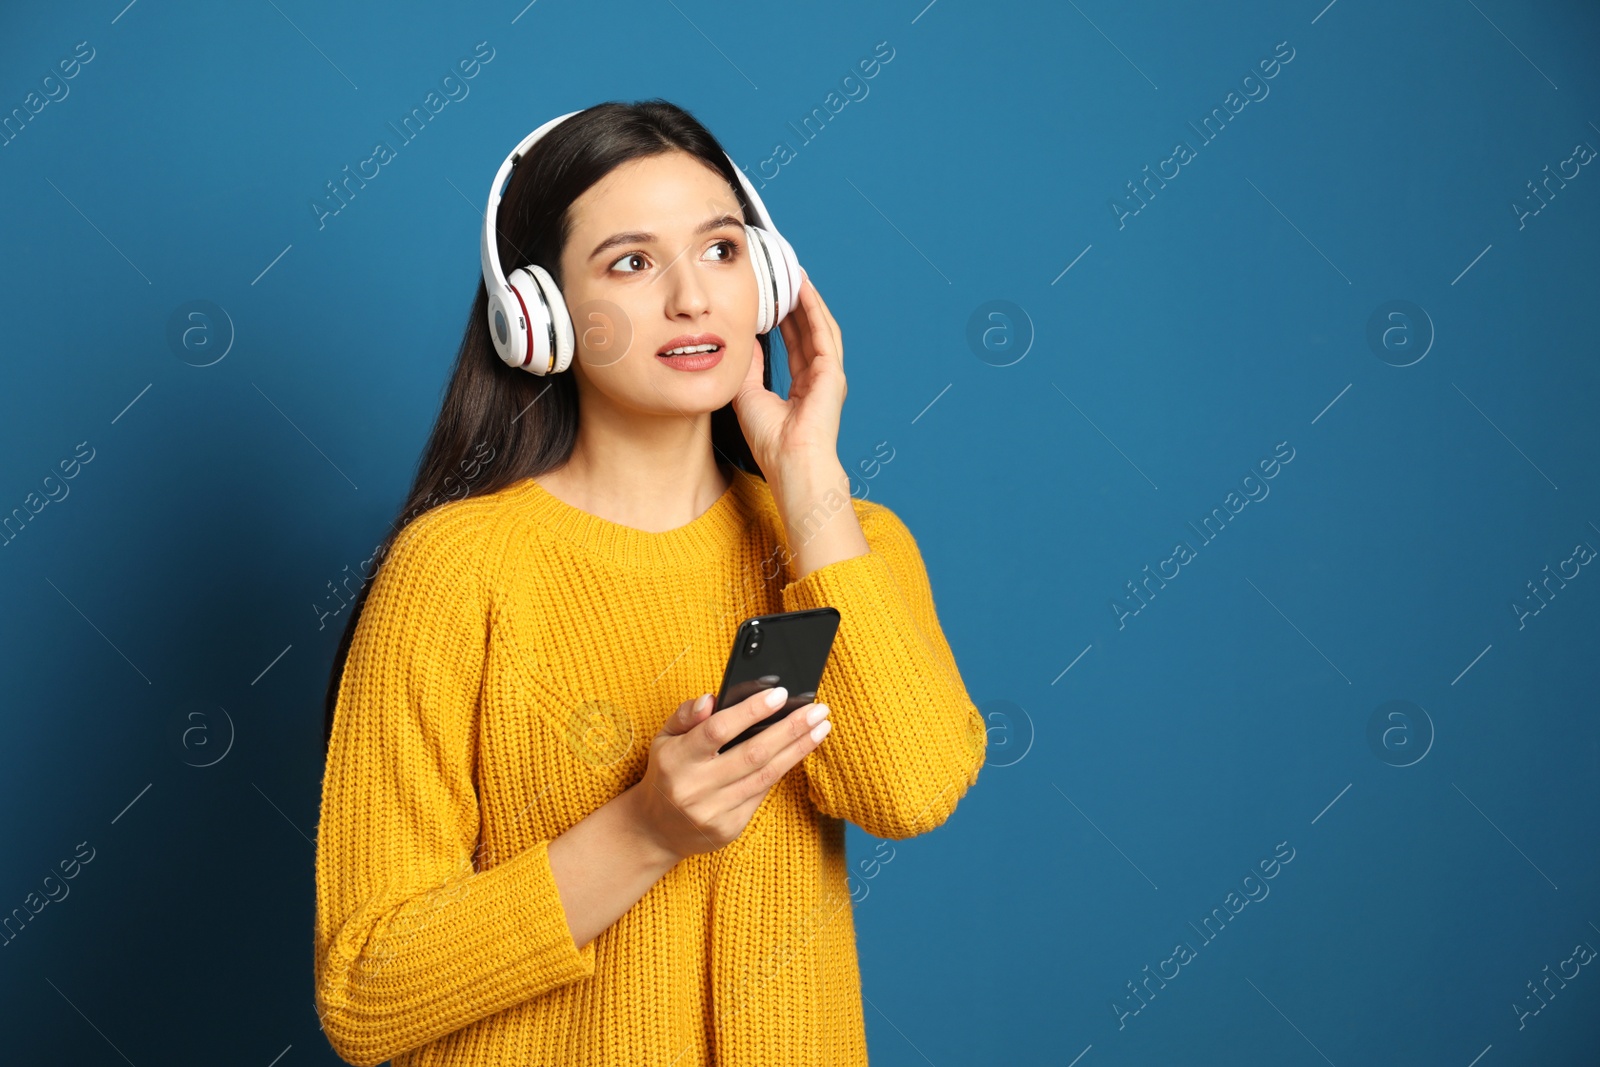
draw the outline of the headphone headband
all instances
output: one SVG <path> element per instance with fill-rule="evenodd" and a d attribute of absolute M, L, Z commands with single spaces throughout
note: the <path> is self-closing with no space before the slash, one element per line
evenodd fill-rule
<path fill-rule="evenodd" d="M 578 112 L 570 112 L 544 123 L 527 135 L 505 159 L 497 170 L 490 191 L 481 242 L 481 258 L 485 278 L 494 280 L 509 290 L 500 263 L 496 240 L 498 209 L 511 173 L 515 166 L 537 140 L 541 138 L 547 131 Z"/>

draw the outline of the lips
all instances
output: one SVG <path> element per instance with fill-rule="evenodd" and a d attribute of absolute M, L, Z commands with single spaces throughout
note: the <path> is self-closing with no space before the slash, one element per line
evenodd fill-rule
<path fill-rule="evenodd" d="M 673 339 L 662 345 L 656 354 L 665 358 L 671 350 L 681 348 L 708 345 L 716 345 L 719 352 L 725 348 L 725 342 L 720 336 L 713 333 L 701 333 L 692 335 L 682 335 Z M 716 354 L 714 353 L 690 353 L 694 355 Z"/>

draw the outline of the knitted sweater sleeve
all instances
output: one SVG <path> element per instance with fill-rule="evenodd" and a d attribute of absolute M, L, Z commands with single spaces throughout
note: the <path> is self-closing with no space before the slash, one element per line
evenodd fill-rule
<path fill-rule="evenodd" d="M 324 778 L 316 847 L 315 1000 L 329 1044 L 350 1064 L 375 1065 L 594 971 L 594 943 L 575 948 L 542 841 L 491 867 L 475 854 L 480 812 L 474 782 L 476 712 L 484 673 L 490 613 L 486 589 L 481 514 L 463 501 L 427 512 L 403 528 L 375 577 L 354 633 L 340 683 Z"/>
<path fill-rule="evenodd" d="M 781 590 L 785 611 L 831 606 L 841 611 L 841 621 L 816 699 L 830 706 L 831 735 L 802 761 L 812 802 L 823 813 L 853 822 L 874 836 L 899 839 L 922 833 L 943 823 L 977 776 L 986 752 L 985 727 L 960 678 L 951 650 L 939 625 L 924 563 L 912 534 L 894 512 L 880 504 L 857 501 L 857 511 L 870 552 L 821 567 Z"/>

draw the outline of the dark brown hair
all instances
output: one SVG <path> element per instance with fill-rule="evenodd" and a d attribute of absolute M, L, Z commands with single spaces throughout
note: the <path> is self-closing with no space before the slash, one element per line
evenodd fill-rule
<path fill-rule="evenodd" d="M 492 346 L 487 320 L 487 290 L 480 276 L 464 334 L 435 424 L 420 458 L 410 491 L 377 549 L 379 566 L 406 523 L 441 503 L 490 493 L 564 465 L 572 453 L 578 428 L 578 396 L 572 370 L 544 377 L 505 365 Z M 623 162 L 680 149 L 702 160 L 726 178 L 751 225 L 759 220 L 718 140 L 687 111 L 662 99 L 634 103 L 606 102 L 582 111 L 547 132 L 515 167 L 497 214 L 498 248 L 504 272 L 533 262 L 546 268 L 560 285 L 560 256 L 572 229 L 571 206 L 578 197 Z M 762 477 L 730 403 L 711 414 L 711 444 L 721 462 Z M 324 745 L 330 741 L 339 687 L 354 632 L 371 583 L 369 579 L 356 599 L 339 642 L 325 693 Z M 771 338 L 762 334 L 763 384 L 771 389 Z"/>

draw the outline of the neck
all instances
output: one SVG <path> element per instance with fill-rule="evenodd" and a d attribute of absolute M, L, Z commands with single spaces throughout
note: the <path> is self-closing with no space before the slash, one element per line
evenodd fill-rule
<path fill-rule="evenodd" d="M 734 471 L 719 464 L 710 443 L 710 413 L 654 419 L 634 414 L 620 420 L 594 419 L 592 410 L 584 410 L 571 458 L 561 467 L 537 477 L 536 481 L 558 499 L 600 518 L 648 532 L 670 531 L 693 521 L 714 504 L 730 486 Z"/>

